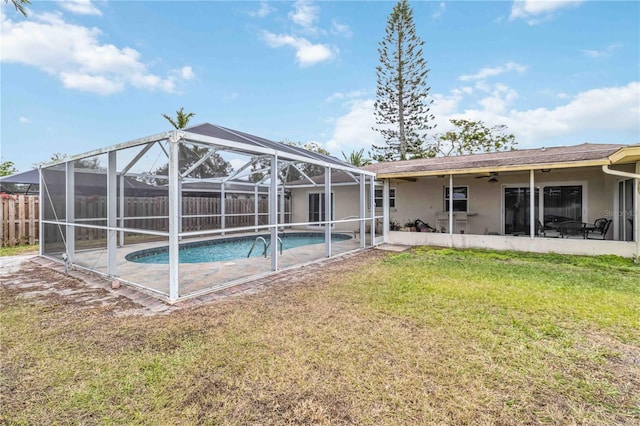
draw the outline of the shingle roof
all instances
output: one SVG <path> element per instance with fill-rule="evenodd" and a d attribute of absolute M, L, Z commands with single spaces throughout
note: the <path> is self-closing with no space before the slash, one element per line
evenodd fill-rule
<path fill-rule="evenodd" d="M 438 172 L 446 173 L 452 171 L 458 171 L 484 169 L 504 169 L 509 167 L 526 166 L 540 167 L 546 165 L 564 163 L 576 163 L 601 160 L 606 160 L 609 156 L 627 145 L 621 144 L 597 144 L 585 143 L 579 145 L 520 150 L 446 157 L 440 157 L 372 164 L 362 168 L 380 175 L 395 174 L 400 175 L 421 173 L 430 174 Z"/>

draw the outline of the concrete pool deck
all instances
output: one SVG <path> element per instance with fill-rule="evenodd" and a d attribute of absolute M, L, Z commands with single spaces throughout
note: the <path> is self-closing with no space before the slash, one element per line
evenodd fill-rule
<path fill-rule="evenodd" d="M 230 286 L 240 285 L 244 282 L 273 274 L 270 257 L 251 257 L 215 262 L 193 263 L 183 263 L 179 265 L 179 297 L 192 297 L 201 293 L 223 289 Z M 126 256 L 137 251 L 167 246 L 165 241 L 160 242 L 132 244 L 117 248 L 116 279 L 128 284 L 145 288 L 161 297 L 167 297 L 169 292 L 169 264 L 146 264 L 127 261 Z M 325 245 L 322 243 L 303 246 L 284 250 L 278 261 L 279 270 L 307 264 L 325 259 Z M 75 252 L 74 264 L 107 275 L 107 257 L 106 248 L 80 251 Z M 351 238 L 346 241 L 332 241 L 332 256 L 338 256 L 360 249 L 360 240 Z M 254 233 L 229 234 L 215 238 L 210 237 L 184 240 L 180 243 L 202 241 L 223 238 L 261 235 Z M 309 230 L 291 230 L 287 232 L 309 232 Z M 335 232 L 342 234 L 351 234 L 347 232 Z"/>
<path fill-rule="evenodd" d="M 364 267 L 382 256 L 384 251 L 405 251 L 411 247 L 389 247 L 385 244 L 372 249 L 367 249 L 350 252 L 344 255 L 330 258 L 325 258 L 317 262 L 299 267 L 275 272 L 266 277 L 259 277 L 234 286 L 211 291 L 173 303 L 170 303 L 163 299 L 134 287 L 123 285 L 118 288 L 112 288 L 112 281 L 103 276 L 80 269 L 70 269 L 68 275 L 73 278 L 80 280 L 87 288 L 106 292 L 113 298 L 125 298 L 137 304 L 140 308 L 128 309 L 123 315 L 148 315 L 168 314 L 179 309 L 195 307 L 205 304 L 217 302 L 230 298 L 256 294 L 272 288 L 282 288 L 299 285 L 310 277 L 322 283 L 322 276 L 332 270 L 338 269 L 351 271 L 355 268 Z M 57 261 L 36 255 L 3 258 L 2 272 L 8 274 L 20 274 L 20 270 L 26 262 L 51 270 L 55 273 L 64 275 L 64 265 Z M 96 293 L 96 298 L 105 298 L 104 294 Z M 68 297 L 72 297 L 63 289 L 58 289 Z M 51 280 L 47 279 L 42 285 L 48 285 Z M 33 286 L 38 287 L 37 282 Z"/>

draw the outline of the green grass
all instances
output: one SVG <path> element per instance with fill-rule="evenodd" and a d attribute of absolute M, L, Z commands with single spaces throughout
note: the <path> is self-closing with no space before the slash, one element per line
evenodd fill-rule
<path fill-rule="evenodd" d="M 1 422 L 20 424 L 344 424 L 640 424 L 640 269 L 630 260 L 613 257 L 585 257 L 421 248 L 406 253 L 387 255 L 372 251 L 321 270 L 300 270 L 296 284 L 157 317 L 121 317 L 113 307 L 80 306 L 59 296 L 25 296 L 24 290 L 3 285 L 0 302 L 0 387 Z M 60 288 L 76 285 L 56 275 Z"/>
<path fill-rule="evenodd" d="M 29 245 L 7 246 L 0 247 L 0 257 L 6 256 L 10 256 L 30 254 L 38 254 L 39 250 L 39 244 Z"/>

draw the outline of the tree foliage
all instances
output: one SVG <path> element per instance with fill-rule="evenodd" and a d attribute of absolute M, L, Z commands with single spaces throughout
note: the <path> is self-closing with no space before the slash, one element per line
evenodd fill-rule
<path fill-rule="evenodd" d="M 188 175 L 189 177 L 200 178 L 223 177 L 229 175 L 233 170 L 232 165 L 216 152 L 210 155 L 205 161 L 200 164 L 192 171 Z M 184 173 L 204 157 L 209 154 L 210 149 L 194 145 L 181 143 L 179 146 L 179 170 L 181 174 Z M 153 174 L 160 175 L 164 175 L 168 176 L 168 163 L 155 170 Z"/>
<path fill-rule="evenodd" d="M 364 152 L 364 147 L 358 151 L 354 150 L 348 155 L 343 152 L 342 153 L 344 160 L 353 165 L 357 167 L 362 167 L 371 164 L 371 159 L 365 157 Z"/>
<path fill-rule="evenodd" d="M 427 155 L 424 147 L 425 133 L 434 126 L 429 124 L 435 117 L 429 112 L 432 101 L 428 99 L 430 87 L 426 85 L 429 70 L 423 56 L 423 41 L 416 35 L 413 11 L 406 0 L 400 0 L 394 7 L 387 20 L 386 35 L 379 44 L 380 64 L 376 67 L 377 85 L 375 108 L 376 123 L 380 126 L 373 128 L 384 136 L 386 146 L 372 146 L 375 151 L 374 160 L 381 161 L 404 160 L 408 158 L 419 158 Z"/>
<path fill-rule="evenodd" d="M 295 162 L 291 165 L 280 169 L 278 173 L 279 179 L 283 182 L 291 182 L 304 179 L 303 173 L 310 177 L 322 175 L 324 172 L 324 167 L 304 162 Z M 328 151 L 315 142 L 307 142 L 307 143 L 284 140 L 280 142 L 287 145 L 304 149 L 324 155 L 331 155 Z M 270 159 L 265 159 L 256 162 L 252 167 L 252 173 L 249 178 L 253 182 L 258 182 L 264 178 L 267 173 L 259 171 L 270 167 Z"/>
<path fill-rule="evenodd" d="M 6 176 L 14 174 L 17 172 L 14 162 L 10 161 L 2 161 L 4 162 L 0 162 L 0 176 Z"/>
<path fill-rule="evenodd" d="M 175 119 L 167 114 L 160 114 L 176 129 L 181 129 L 185 128 L 188 124 L 191 118 L 192 118 L 196 115 L 193 112 L 187 113 L 184 112 L 184 107 L 182 107 L 176 111 L 176 115 Z"/>
<path fill-rule="evenodd" d="M 25 5 L 30 5 L 32 1 L 28 0 L 10 0 L 13 5 L 18 12 L 20 12 L 25 18 L 27 15 L 27 11 L 26 13 Z M 4 0 L 7 5 L 10 1 L 8 0 Z"/>
<path fill-rule="evenodd" d="M 191 144 L 179 143 L 179 169 L 180 173 L 184 173 L 204 157 L 208 155 L 210 156 L 189 173 L 189 177 L 202 178 L 221 177 L 229 175 L 234 168 L 217 152 L 209 155 L 211 149 Z M 160 114 L 176 129 L 181 129 L 186 128 L 189 122 L 195 115 L 193 112 L 185 113 L 182 106 L 176 113 L 176 117 L 174 118 L 166 114 Z M 168 175 L 168 170 L 169 166 L 168 163 L 155 170 L 154 174 L 159 175 Z"/>
<path fill-rule="evenodd" d="M 450 121 L 457 129 L 436 136 L 437 154 L 444 156 L 459 155 L 464 155 L 483 152 L 495 152 L 515 149 L 517 143 L 513 134 L 507 133 L 507 125 L 498 125 L 490 128 L 486 127 L 482 121 L 473 121 L 462 119 L 451 119 Z"/>

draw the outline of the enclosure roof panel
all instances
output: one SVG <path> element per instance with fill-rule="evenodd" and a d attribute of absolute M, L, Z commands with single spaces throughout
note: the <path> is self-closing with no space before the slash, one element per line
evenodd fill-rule
<path fill-rule="evenodd" d="M 18 173 L 11 175 L 0 177 L 0 182 L 8 184 L 10 183 L 15 184 L 39 184 L 39 171 L 36 169 L 24 172 Z"/>
<path fill-rule="evenodd" d="M 291 154 L 298 156 L 306 157 L 311 160 L 320 161 L 345 167 L 356 168 L 356 167 L 335 157 L 310 151 L 301 147 L 291 146 L 281 142 L 277 142 L 243 132 L 208 123 L 205 123 L 183 129 L 186 132 L 193 133 L 257 147 L 266 148 L 278 151 L 285 154 Z"/>

